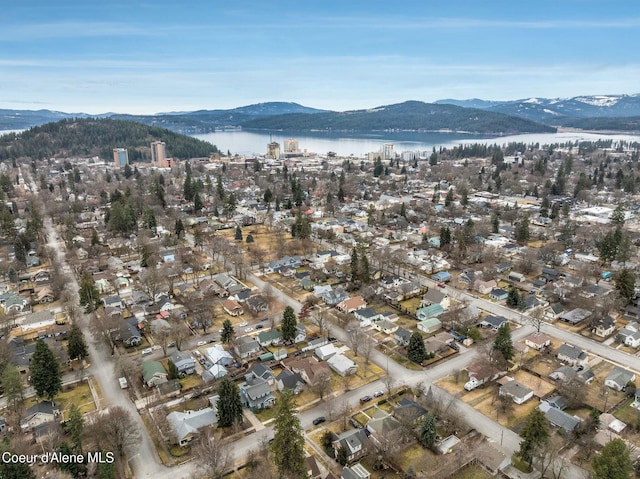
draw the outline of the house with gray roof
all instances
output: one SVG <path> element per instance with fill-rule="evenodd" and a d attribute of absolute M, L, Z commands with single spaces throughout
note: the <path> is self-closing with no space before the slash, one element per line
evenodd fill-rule
<path fill-rule="evenodd" d="M 234 349 L 239 358 L 245 359 L 252 356 L 256 354 L 260 351 L 261 347 L 257 340 L 249 336 L 242 336 L 237 339 Z"/>
<path fill-rule="evenodd" d="M 255 412 L 263 409 L 272 407 L 275 402 L 275 398 L 267 381 L 261 378 L 252 378 L 239 386 L 241 399 L 243 406 L 248 408 Z"/>
<path fill-rule="evenodd" d="M 349 463 L 361 457 L 365 453 L 368 440 L 367 434 L 365 433 L 364 429 L 351 429 L 337 436 L 333 443 L 334 450 L 337 458 L 338 450 L 341 447 L 345 448 L 347 452 L 347 459 Z"/>
<path fill-rule="evenodd" d="M 180 376 L 189 375 L 195 373 L 195 360 L 190 353 L 176 350 L 171 354 L 169 359 L 173 362 L 177 369 Z"/>
<path fill-rule="evenodd" d="M 282 392 L 285 388 L 291 390 L 294 394 L 298 394 L 303 391 L 305 387 L 305 383 L 302 377 L 299 373 L 294 373 L 285 369 L 276 377 L 276 382 L 278 390 Z"/>
<path fill-rule="evenodd" d="M 249 371 L 248 375 L 249 373 L 253 377 L 257 378 L 261 378 L 268 382 L 271 386 L 274 382 L 275 376 L 273 371 L 265 364 L 261 362 L 255 362 Z"/>
<path fill-rule="evenodd" d="M 349 466 L 345 466 L 341 474 L 341 479 L 370 479 L 371 475 L 369 471 L 361 464 L 357 463 Z"/>
<path fill-rule="evenodd" d="M 412 332 L 408 330 L 401 327 L 400 327 L 395 331 L 394 336 L 394 338 L 397 344 L 401 346 L 408 346 Z"/>
<path fill-rule="evenodd" d="M 511 397 L 514 403 L 518 404 L 522 404 L 533 397 L 533 391 L 530 389 L 514 380 L 512 380 L 500 387 L 499 392 L 499 396 L 504 396 Z"/>
<path fill-rule="evenodd" d="M 561 429 L 566 433 L 570 433 L 577 428 L 581 421 L 580 419 L 567 413 L 562 410 L 552 406 L 549 402 L 542 400 L 539 406 L 539 408 L 545 415 L 550 424 L 555 427 Z"/>
<path fill-rule="evenodd" d="M 605 379 L 605 385 L 609 387 L 618 391 L 622 391 L 626 390 L 627 384 L 635 380 L 635 373 L 615 365 L 609 374 Z"/>
<path fill-rule="evenodd" d="M 32 429 L 43 424 L 55 421 L 60 415 L 60 410 L 57 404 L 53 403 L 50 401 L 42 401 L 27 409 L 24 413 L 24 416 L 20 425 L 22 430 Z"/>
<path fill-rule="evenodd" d="M 217 422 L 217 411 L 213 408 L 207 407 L 196 411 L 190 410 L 182 412 L 180 411 L 174 411 L 167 415 L 167 419 L 174 433 L 176 442 L 179 446 L 183 447 L 189 444 L 194 438 L 198 436 L 200 432 L 203 428 L 215 425 Z"/>
<path fill-rule="evenodd" d="M 586 366 L 588 358 L 586 353 L 580 349 L 574 346 L 565 343 L 559 347 L 556 353 L 557 358 L 561 361 L 565 363 L 573 366 L 582 365 L 583 367 Z"/>

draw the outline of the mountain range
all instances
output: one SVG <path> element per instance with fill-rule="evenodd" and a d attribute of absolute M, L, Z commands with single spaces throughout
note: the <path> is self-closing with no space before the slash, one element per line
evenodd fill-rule
<path fill-rule="evenodd" d="M 640 94 L 630 95 L 606 95 L 584 96 L 562 99 L 532 98 L 509 101 L 494 101 L 479 99 L 456 100 L 446 99 L 430 103 L 411 101 L 368 109 L 339 112 L 316 109 L 290 102 L 268 102 L 227 109 L 159 113 L 151 115 L 136 115 L 109 113 L 94 115 L 46 110 L 16 110 L 0 109 L 0 130 L 18 130 L 69 118 L 107 118 L 129 120 L 186 134 L 208 133 L 217 130 L 234 128 L 268 130 L 327 131 L 358 132 L 392 130 L 417 131 L 450 131 L 500 135 L 520 133 L 551 132 L 560 126 L 596 130 L 640 131 Z"/>

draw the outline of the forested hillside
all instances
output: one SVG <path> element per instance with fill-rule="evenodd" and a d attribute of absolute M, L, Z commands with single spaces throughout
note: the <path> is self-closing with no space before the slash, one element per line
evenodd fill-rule
<path fill-rule="evenodd" d="M 157 140 L 166 142 L 166 156 L 181 158 L 205 157 L 218 151 L 215 145 L 161 128 L 123 120 L 86 118 L 88 119 L 68 119 L 35 127 L 18 134 L 8 134 L 0 137 L 0 160 L 28 157 L 37 159 L 48 158 L 56 155 L 73 156 L 98 156 L 105 159 L 112 159 L 112 150 L 117 147 L 128 149 L 129 161 L 150 161 L 150 143 Z"/>

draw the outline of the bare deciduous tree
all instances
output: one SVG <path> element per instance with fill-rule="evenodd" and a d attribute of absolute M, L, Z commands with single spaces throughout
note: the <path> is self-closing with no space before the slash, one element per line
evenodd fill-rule
<path fill-rule="evenodd" d="M 214 479 L 218 479 L 222 478 L 232 464 L 232 457 L 229 445 L 221 436 L 220 434 L 216 434 L 213 430 L 206 430 L 201 436 L 194 448 L 194 455 L 196 458 L 198 468 L 203 471 L 206 477 Z"/>
<path fill-rule="evenodd" d="M 322 370 L 317 373 L 314 377 L 313 383 L 311 385 L 311 391 L 318 395 L 321 401 L 322 401 L 327 393 L 331 391 L 331 383 L 332 375 L 330 371 L 326 370 Z"/>
<path fill-rule="evenodd" d="M 373 338 L 367 333 L 363 333 L 361 340 L 360 349 L 361 353 L 365 360 L 365 364 L 369 364 L 370 360 L 370 356 L 372 352 L 375 347 L 375 343 Z"/>
<path fill-rule="evenodd" d="M 356 356 L 358 356 L 358 353 L 361 346 L 362 340 L 365 335 L 358 322 L 353 321 L 347 324 L 346 330 L 348 334 L 348 340 L 350 348 L 351 348 Z"/>
<path fill-rule="evenodd" d="M 319 334 L 322 338 L 326 332 L 328 333 L 330 323 L 328 315 L 326 309 L 320 309 L 316 307 L 312 312 L 309 317 L 310 322 L 318 328 Z"/>
<path fill-rule="evenodd" d="M 159 270 L 155 268 L 151 268 L 146 270 L 140 274 L 140 283 L 144 291 L 149 297 L 151 301 L 155 304 L 157 295 L 167 288 L 167 277 Z"/>
<path fill-rule="evenodd" d="M 93 439 L 96 443 L 98 450 L 109 450 L 114 452 L 118 458 L 122 458 L 137 447 L 141 439 L 141 433 L 131 413 L 124 408 L 119 406 L 115 406 L 103 411 L 100 415 L 96 416 L 94 422 L 87 428 L 88 432 L 87 436 Z"/>

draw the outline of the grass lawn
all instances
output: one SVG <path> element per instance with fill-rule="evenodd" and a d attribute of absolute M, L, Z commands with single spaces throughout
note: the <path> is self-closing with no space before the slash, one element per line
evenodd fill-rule
<path fill-rule="evenodd" d="M 89 386 L 85 381 L 79 383 L 72 389 L 63 391 L 56 396 L 55 401 L 59 406 L 65 420 L 68 416 L 69 410 L 72 404 L 76 404 L 82 414 L 89 412 L 95 411 L 96 407 Z M 27 399 L 25 407 L 29 407 L 35 405 L 38 401 L 35 396 Z"/>
<path fill-rule="evenodd" d="M 370 418 L 369 416 L 362 412 L 360 412 L 353 416 L 353 417 L 360 425 L 365 426 Z"/>
<path fill-rule="evenodd" d="M 633 402 L 633 398 L 628 398 L 618 409 L 614 414 L 614 416 L 623 422 L 629 425 L 634 425 L 640 422 L 640 410 L 633 407 L 631 405 Z"/>
<path fill-rule="evenodd" d="M 419 306 L 422 300 L 420 296 L 399 302 L 399 306 L 404 310 L 405 309 L 411 313 L 415 313 Z"/>
<path fill-rule="evenodd" d="M 275 418 L 276 414 L 276 410 L 275 406 L 270 408 L 264 409 L 258 412 L 254 413 L 257 418 L 263 423 L 268 420 Z"/>
<path fill-rule="evenodd" d="M 192 374 L 180 379 L 179 380 L 182 387 L 182 391 L 186 391 L 193 388 L 197 387 L 203 384 L 201 377 L 196 374 Z"/>

